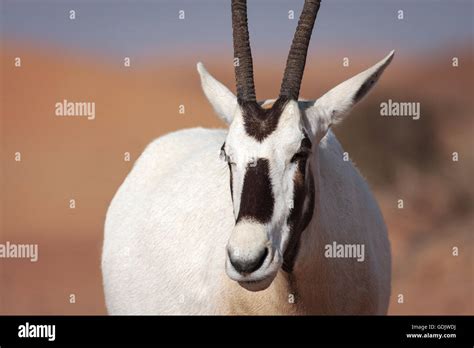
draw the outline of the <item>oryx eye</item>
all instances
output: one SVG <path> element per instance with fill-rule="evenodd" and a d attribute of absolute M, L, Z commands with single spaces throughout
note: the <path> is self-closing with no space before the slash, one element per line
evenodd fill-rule
<path fill-rule="evenodd" d="M 292 164 L 293 163 L 298 161 L 307 159 L 310 154 L 311 154 L 311 150 L 307 148 L 303 147 L 299 149 L 297 153 L 295 153 L 291 159 Z"/>
<path fill-rule="evenodd" d="M 302 141 L 301 144 L 300 149 L 295 153 L 291 159 L 292 163 L 296 162 L 300 160 L 304 160 L 308 158 L 308 157 L 311 153 L 311 149 L 312 145 L 310 139 L 305 136 Z"/>
<path fill-rule="evenodd" d="M 229 164 L 235 164 L 232 160 L 229 155 L 228 156 L 225 150 L 225 142 L 221 148 L 219 158 L 225 161 Z"/>
<path fill-rule="evenodd" d="M 291 162 L 293 163 L 298 161 L 301 160 L 307 159 L 309 152 L 304 151 L 300 151 L 293 155 L 292 159 L 291 157 Z"/>
<path fill-rule="evenodd" d="M 222 160 L 226 160 L 227 162 L 227 156 L 224 148 L 225 144 L 221 147 L 219 157 Z"/>

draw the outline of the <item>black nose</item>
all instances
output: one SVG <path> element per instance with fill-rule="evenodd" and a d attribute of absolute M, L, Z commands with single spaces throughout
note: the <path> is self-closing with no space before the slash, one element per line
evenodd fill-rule
<path fill-rule="evenodd" d="M 257 255 L 254 259 L 244 259 L 237 257 L 234 253 L 229 252 L 229 260 L 232 265 L 236 271 L 242 274 L 248 274 L 253 272 L 260 268 L 264 262 L 264 261 L 268 254 L 268 248 L 263 248 Z"/>

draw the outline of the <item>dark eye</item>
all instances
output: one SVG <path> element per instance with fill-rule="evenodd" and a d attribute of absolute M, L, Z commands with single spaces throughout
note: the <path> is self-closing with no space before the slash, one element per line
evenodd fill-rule
<path fill-rule="evenodd" d="M 227 161 L 227 156 L 225 151 L 223 147 L 222 147 L 220 151 L 219 157 L 222 161 L 223 160 Z"/>
<path fill-rule="evenodd" d="M 296 162 L 300 160 L 306 160 L 308 157 L 310 153 L 310 151 L 306 149 L 302 149 L 292 156 L 291 161 L 292 163 Z"/>
<path fill-rule="evenodd" d="M 227 154 L 224 147 L 226 145 L 224 144 L 221 148 L 219 156 L 220 159 L 226 161 L 229 165 L 233 165 L 235 164 L 232 160 L 230 156 L 228 155 Z"/>
<path fill-rule="evenodd" d="M 224 143 L 221 148 L 220 151 L 219 157 L 220 159 L 226 161 L 227 163 L 229 159 L 226 153 L 225 148 L 225 143 Z"/>

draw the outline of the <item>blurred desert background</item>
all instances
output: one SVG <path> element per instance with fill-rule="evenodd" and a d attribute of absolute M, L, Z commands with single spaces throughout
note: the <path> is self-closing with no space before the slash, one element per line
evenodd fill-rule
<path fill-rule="evenodd" d="M 0 259 L 0 314 L 105 314 L 100 265 L 104 218 L 110 200 L 147 144 L 160 135 L 187 127 L 223 127 L 204 97 L 195 67 L 197 61 L 203 61 L 210 72 L 234 91 L 230 10 L 229 2 L 203 1 L 200 5 L 190 1 L 87 2 L 71 1 L 14 2 L 2 0 L 1 25 L 1 101 L 0 242 L 39 244 L 39 260 L 35 264 L 26 259 Z M 435 1 L 362 1 L 359 5 L 342 0 L 323 3 L 316 25 L 302 86 L 302 98 L 316 98 L 335 85 L 365 69 L 394 49 L 397 55 L 374 90 L 335 131 L 344 147 L 374 190 L 388 226 L 393 256 L 392 296 L 389 314 L 474 314 L 473 232 L 474 228 L 474 146 L 474 69 L 472 1 L 450 1 L 448 5 Z M 301 9 L 301 2 L 277 1 L 270 8 L 268 1 L 249 1 L 249 20 L 258 98 L 275 97 L 278 93 L 284 65 L 296 22 L 288 19 L 288 10 L 293 9 L 297 18 Z M 55 117 L 55 104 L 63 100 L 96 102 L 96 118 L 92 121 L 82 117 Z M 380 103 L 388 100 L 421 103 L 421 118 L 399 117 L 380 117 Z M 405 9 L 405 24 L 397 19 L 397 11 Z M 77 9 L 77 18 L 70 23 L 68 10 Z M 178 19 L 180 8 L 186 10 L 186 20 Z M 131 67 L 123 66 L 124 57 L 131 57 Z M 397 294 L 403 294 L 405 303 L 397 303 Z M 458 58 L 460 66 L 452 67 L 453 56 Z M 400 198 L 405 202 L 403 210 L 396 207 Z M 15 57 L 21 57 L 21 67 L 15 67 Z M 348 57 L 351 65 L 343 67 L 343 57 Z M 15 152 L 21 152 L 21 162 L 15 162 Z M 131 161 L 124 161 L 124 152 L 130 152 Z M 76 201 L 75 209 L 69 209 L 70 198 Z M 452 161 L 453 152 L 459 153 L 459 161 Z M 185 114 L 179 114 L 179 105 L 185 105 Z M 459 256 L 453 256 L 453 247 L 459 248 Z M 70 294 L 75 294 L 75 303 L 70 303 Z"/>

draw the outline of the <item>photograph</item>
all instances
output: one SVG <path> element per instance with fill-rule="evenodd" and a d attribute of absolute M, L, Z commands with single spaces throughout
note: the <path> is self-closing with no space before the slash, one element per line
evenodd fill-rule
<path fill-rule="evenodd" d="M 198 343 L 220 342 L 216 335 L 198 334 L 211 326 L 234 339 L 237 332 L 253 326 L 265 331 L 295 330 L 305 323 L 319 336 L 302 335 L 298 343 L 320 343 L 469 344 L 473 343 L 474 273 L 474 0 L 0 0 L 0 155 L 0 345 L 91 342 L 156 343 L 152 331 L 159 330 L 163 341 Z M 187 337 L 171 336 L 177 326 L 188 332 Z M 83 327 L 88 337 L 78 337 L 77 327 Z M 279 342 L 278 336 L 264 342 Z"/>

